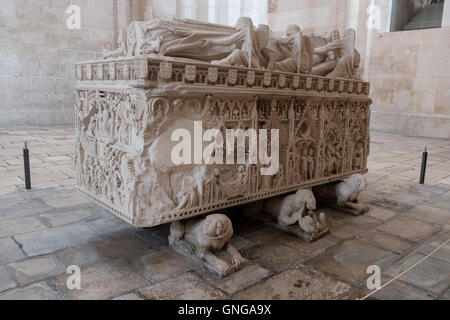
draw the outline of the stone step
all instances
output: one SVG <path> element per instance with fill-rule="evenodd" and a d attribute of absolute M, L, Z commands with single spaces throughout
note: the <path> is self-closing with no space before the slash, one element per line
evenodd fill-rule
<path fill-rule="evenodd" d="M 438 5 L 433 5 L 425 7 L 406 25 L 405 24 L 404 30 L 412 30 L 432 28 L 439 28 L 441 25 L 443 10 L 443 3 Z"/>
<path fill-rule="evenodd" d="M 433 21 L 429 21 L 414 23 L 412 24 L 410 23 L 404 27 L 404 30 L 413 30 L 422 29 L 433 28 L 437 28 L 441 27 L 441 22 L 440 20 L 437 20 Z"/>

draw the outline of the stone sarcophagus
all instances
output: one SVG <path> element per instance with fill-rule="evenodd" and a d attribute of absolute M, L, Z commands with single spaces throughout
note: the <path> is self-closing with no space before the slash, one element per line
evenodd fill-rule
<path fill-rule="evenodd" d="M 203 214 L 238 205 L 344 179 L 355 173 L 365 173 L 369 148 L 369 126 L 370 114 L 369 83 L 352 78 L 352 69 L 346 75 L 340 74 L 357 60 L 354 49 L 344 45 L 347 37 L 336 39 L 327 36 L 317 39 L 290 32 L 281 41 L 269 36 L 264 38 L 264 26 L 256 28 L 248 23 L 232 28 L 186 21 L 162 22 L 158 20 L 139 24 L 135 22 L 123 33 L 117 50 L 106 54 L 106 59 L 77 63 L 75 69 L 77 82 L 76 93 L 76 153 L 77 187 L 84 194 L 134 226 L 153 226 Z M 289 54 L 284 57 L 274 45 L 286 44 Z M 341 50 L 341 55 L 330 56 L 325 47 L 335 52 Z M 239 133 L 243 133 L 243 139 L 239 140 Z"/>

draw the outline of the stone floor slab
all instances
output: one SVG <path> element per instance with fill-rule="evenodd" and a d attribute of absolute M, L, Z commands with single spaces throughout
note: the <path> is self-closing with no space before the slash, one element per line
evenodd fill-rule
<path fill-rule="evenodd" d="M 339 245 L 332 247 L 321 254 L 306 261 L 305 264 L 333 275 L 346 282 L 357 286 L 363 280 L 369 276 L 366 271 L 368 266 L 373 265 L 378 265 L 382 271 L 386 263 L 391 259 L 395 259 L 396 255 L 387 251 L 374 247 L 357 240 L 346 240 Z"/>
<path fill-rule="evenodd" d="M 11 274 L 7 268 L 3 266 L 0 266 L 0 292 L 4 291 L 8 289 L 15 288 L 17 285 L 13 279 Z"/>
<path fill-rule="evenodd" d="M 76 222 L 83 220 L 90 217 L 94 215 L 94 212 L 91 210 L 76 209 L 76 210 L 50 212 L 40 215 L 40 217 L 46 220 L 51 226 L 56 227 Z"/>
<path fill-rule="evenodd" d="M 243 300 L 319 300 L 337 299 L 348 292 L 351 288 L 348 284 L 334 279 L 319 272 L 310 270 L 304 267 L 299 267 L 294 270 L 288 270 L 273 276 L 264 281 L 253 286 L 234 295 L 232 299 Z"/>
<path fill-rule="evenodd" d="M 14 242 L 12 238 L 3 238 L 1 239 L 0 240 L 0 266 L 3 265 L 19 260 L 26 257 L 26 256 L 20 248 L 16 242 Z"/>
<path fill-rule="evenodd" d="M 117 260 L 81 269 L 81 290 L 67 290 L 66 283 L 68 275 L 64 274 L 56 278 L 55 282 L 57 286 L 64 294 L 68 299 L 85 300 L 92 300 L 107 299 L 138 288 L 147 285 L 146 280 L 140 275 L 134 272 L 130 264 L 123 260 Z"/>
<path fill-rule="evenodd" d="M 399 280 L 434 293 L 436 294 L 440 294 L 444 292 L 450 284 L 450 264 L 441 260 L 430 257 L 428 258 L 400 277 Z M 402 273 L 426 256 L 416 253 L 414 253 L 407 256 L 386 270 L 386 274 L 394 277 Z"/>
<path fill-rule="evenodd" d="M 396 216 L 396 213 L 390 210 L 385 209 L 377 206 L 372 205 L 371 204 L 370 209 L 365 215 L 368 216 L 384 221 L 386 221 Z M 375 203 L 377 202 L 375 201 L 374 201 Z"/>
<path fill-rule="evenodd" d="M 450 210 L 445 210 L 428 206 L 424 206 L 423 205 L 415 207 L 406 214 L 407 217 L 416 219 L 422 221 L 426 223 L 431 223 L 443 225 L 450 225 Z"/>
<path fill-rule="evenodd" d="M 45 282 L 39 282 L 41 283 L 37 283 L 24 287 L 17 288 L 10 290 L 6 291 L 0 294 L 0 300 L 59 300 L 65 298 L 61 294 L 53 289 Z"/>
<path fill-rule="evenodd" d="M 10 201 L 7 196 L 0 197 L 0 220 L 4 220 L 9 219 L 22 217 L 24 216 L 37 215 L 41 213 L 48 212 L 53 209 L 42 201 L 37 199 L 30 200 Z"/>
<path fill-rule="evenodd" d="M 179 254 L 168 248 L 164 248 L 160 249 L 157 249 L 147 254 L 139 255 L 136 259 L 135 263 L 145 277 L 153 282 L 157 282 L 178 276 L 179 275 L 195 268 L 195 265 L 187 258 Z"/>
<path fill-rule="evenodd" d="M 320 239 L 313 242 L 307 242 L 300 238 L 294 235 L 290 234 L 284 234 L 276 238 L 277 242 L 300 251 L 305 253 L 309 255 L 312 254 L 318 254 L 330 247 L 337 244 L 340 240 L 332 235 L 328 235 Z"/>
<path fill-rule="evenodd" d="M 121 295 L 117 297 L 113 298 L 113 300 L 145 300 L 145 299 L 139 296 L 135 293 L 131 292 L 133 293 L 127 293 L 123 295 Z"/>
<path fill-rule="evenodd" d="M 0 238 L 7 237 L 44 229 L 46 228 L 44 224 L 39 220 L 35 217 L 25 217 L 12 219 L 2 220 L 0 222 Z"/>
<path fill-rule="evenodd" d="M 242 269 L 224 278 L 218 278 L 210 273 L 206 271 L 201 274 L 202 277 L 211 283 L 216 287 L 223 291 L 229 295 L 233 295 L 237 292 L 247 288 L 254 284 L 258 283 L 272 274 L 270 271 L 256 264 L 249 261 Z"/>
<path fill-rule="evenodd" d="M 447 262 L 450 263 L 450 242 L 447 242 L 444 246 L 444 243 L 446 242 L 437 240 L 421 245 L 417 250 L 417 252 L 426 255 L 431 254 L 434 250 L 439 249 L 433 253 L 431 257 L 442 260 Z"/>
<path fill-rule="evenodd" d="M 8 267 L 11 269 L 20 285 L 24 285 L 33 282 L 39 281 L 45 279 L 49 277 L 58 275 L 65 272 L 66 270 L 65 266 L 55 257 L 51 256 L 44 257 L 40 257 L 31 259 L 23 260 L 22 261 L 9 264 Z"/>
<path fill-rule="evenodd" d="M 397 238 L 386 233 L 373 230 L 367 232 L 359 234 L 356 238 L 364 242 L 379 248 L 399 254 L 402 254 L 413 248 L 414 244 L 415 243 L 411 242 Z"/>
<path fill-rule="evenodd" d="M 139 290 L 140 293 L 150 300 L 186 300 L 209 299 L 219 299 L 224 297 L 223 293 L 213 287 L 193 273 L 187 273 L 178 277 L 169 279 L 146 287 Z"/>
<path fill-rule="evenodd" d="M 70 197 L 61 198 L 57 199 L 46 199 L 44 200 L 46 204 L 55 209 L 60 209 L 69 207 L 86 205 L 91 203 L 90 200 L 78 193 L 72 193 Z M 57 182 L 58 181 L 62 179 L 52 179 L 52 180 Z"/>
<path fill-rule="evenodd" d="M 388 300 L 431 300 L 436 299 L 436 296 L 432 294 L 414 287 L 401 282 L 402 281 L 395 281 L 373 294 L 369 299 Z"/>
<path fill-rule="evenodd" d="M 37 231 L 21 235 L 15 236 L 16 241 L 22 245 L 25 252 L 30 256 L 35 256 L 54 252 L 59 250 L 91 241 L 99 240 L 99 238 L 93 231 L 83 224 L 73 224 L 56 228 Z"/>
<path fill-rule="evenodd" d="M 283 271 L 290 268 L 294 268 L 304 260 L 305 253 L 282 244 L 278 242 L 273 241 L 262 246 L 253 247 L 242 251 L 242 255 L 247 259 L 254 261 L 263 267 L 272 271 L 276 273 Z"/>
<path fill-rule="evenodd" d="M 412 241 L 420 241 L 425 239 L 429 237 L 438 231 L 437 228 L 425 223 L 412 219 L 403 217 L 395 218 L 376 228 L 377 230 L 392 234 Z"/>

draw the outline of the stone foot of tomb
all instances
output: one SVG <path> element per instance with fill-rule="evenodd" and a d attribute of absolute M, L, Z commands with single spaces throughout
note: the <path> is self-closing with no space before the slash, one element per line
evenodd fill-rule
<path fill-rule="evenodd" d="M 169 239 L 169 243 L 172 249 L 204 267 L 211 272 L 221 278 L 229 275 L 241 269 L 246 262 L 246 259 L 242 257 L 238 250 L 227 242 L 233 237 L 233 230 L 231 221 L 225 214 L 211 214 L 203 218 L 193 218 L 180 221 L 176 221 L 171 223 Z"/>
<path fill-rule="evenodd" d="M 318 186 L 313 188 L 313 192 L 319 203 L 323 204 L 341 212 L 347 213 L 357 217 L 369 211 L 369 207 L 360 201 L 359 200 L 359 194 L 367 188 L 367 180 L 365 175 L 359 174 L 353 174 L 347 179 L 340 182 L 336 182 Z"/>
<path fill-rule="evenodd" d="M 326 221 L 326 217 L 323 212 L 317 213 L 315 210 L 315 199 L 313 194 L 310 190 L 302 189 L 293 194 L 286 196 L 280 196 L 244 206 L 244 214 L 254 219 L 262 222 L 282 231 L 293 234 L 308 242 L 316 241 L 329 233 Z"/>

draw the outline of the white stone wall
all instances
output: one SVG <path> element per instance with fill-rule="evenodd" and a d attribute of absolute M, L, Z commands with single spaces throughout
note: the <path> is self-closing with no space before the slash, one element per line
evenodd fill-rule
<path fill-rule="evenodd" d="M 219 23 L 233 25 L 239 15 L 250 15 L 256 23 L 267 23 L 267 1 L 262 0 L 80 0 L 0 0 L 0 126 L 73 124 L 73 99 L 74 79 L 73 62 L 98 58 L 103 49 L 110 49 L 116 46 L 116 40 L 120 29 L 126 27 L 131 20 L 143 20 L 158 18 L 169 19 L 175 17 L 190 18 Z M 81 7 L 81 30 L 66 29 L 67 8 L 71 3 Z M 213 16 L 218 21 L 210 21 Z"/>
<path fill-rule="evenodd" d="M 127 26 L 130 16 L 134 11 L 134 19 L 144 19 L 145 1 L 111 0 L 0 0 L 0 126 L 29 125 L 52 125 L 73 123 L 74 62 L 98 58 L 102 50 L 114 48 L 119 26 Z M 65 11 L 71 3 L 79 6 L 81 10 L 81 30 L 70 30 L 66 28 L 66 19 L 70 16 Z"/>
<path fill-rule="evenodd" d="M 267 10 L 268 0 L 171 0 L 170 3 L 175 2 L 176 6 L 176 12 L 174 16 L 179 18 L 194 19 L 202 21 L 227 25 L 234 26 L 238 18 L 242 16 L 246 16 L 251 17 L 255 25 L 262 24 L 267 24 Z"/>

